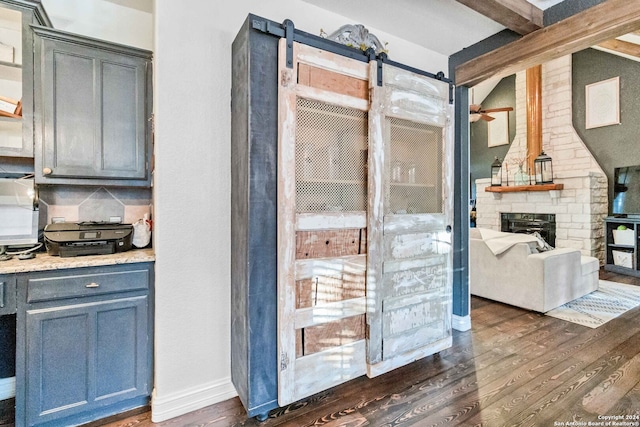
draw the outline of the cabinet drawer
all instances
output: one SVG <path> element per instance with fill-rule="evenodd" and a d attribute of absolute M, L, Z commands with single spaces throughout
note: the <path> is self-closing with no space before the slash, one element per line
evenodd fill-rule
<path fill-rule="evenodd" d="M 28 279 L 27 288 L 27 303 L 99 295 L 126 291 L 147 290 L 149 285 L 148 277 L 149 273 L 148 269 L 85 274 L 62 275 L 53 277 L 32 278 Z"/>
<path fill-rule="evenodd" d="M 16 313 L 16 284 L 15 277 L 6 275 L 8 276 L 0 276 L 0 315 L 12 314 Z"/>

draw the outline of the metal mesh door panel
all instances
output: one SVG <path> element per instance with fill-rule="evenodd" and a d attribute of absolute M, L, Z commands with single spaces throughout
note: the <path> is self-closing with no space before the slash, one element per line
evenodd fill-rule
<path fill-rule="evenodd" d="M 387 118 L 390 135 L 388 163 L 386 168 L 387 174 L 387 203 L 385 213 L 404 214 L 441 213 L 443 209 L 442 202 L 442 128 L 435 126 L 417 123 L 402 119 L 394 118 Z"/>
<path fill-rule="evenodd" d="M 336 106 L 316 101 L 298 98 L 297 109 L 295 161 L 296 165 L 296 212 L 336 211 L 366 211 L 367 196 L 366 177 L 368 134 L 368 114 L 364 111 Z"/>

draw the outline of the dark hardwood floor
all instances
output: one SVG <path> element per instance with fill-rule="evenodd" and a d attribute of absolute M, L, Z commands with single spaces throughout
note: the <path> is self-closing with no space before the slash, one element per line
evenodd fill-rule
<path fill-rule="evenodd" d="M 601 417 L 623 417 L 615 422 L 630 422 L 610 425 L 640 425 L 640 306 L 596 329 L 592 329 L 536 313 L 474 297 L 472 301 L 472 331 L 454 332 L 452 348 L 373 379 L 362 377 L 272 412 L 264 423 L 248 418 L 237 397 L 161 423 L 151 423 L 149 411 L 118 420 L 104 420 L 93 425 L 118 426 L 327 426 L 423 426 L 440 425 L 463 426 L 537 426 L 606 425 L 607 420 Z M 640 278 L 617 275 L 602 271 L 600 278 L 640 286 Z"/>

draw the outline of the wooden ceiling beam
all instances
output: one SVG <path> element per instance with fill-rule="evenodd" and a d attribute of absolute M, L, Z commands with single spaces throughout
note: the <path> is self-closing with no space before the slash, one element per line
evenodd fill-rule
<path fill-rule="evenodd" d="M 503 25 L 509 29 L 521 35 L 525 35 L 535 31 L 543 27 L 543 11 L 525 0 L 457 0 L 458 2 L 487 17 Z"/>
<path fill-rule="evenodd" d="M 557 23 L 524 36 L 520 39 L 457 66 L 455 70 L 455 85 L 472 86 L 491 77 L 503 77 L 528 68 L 584 49 L 602 42 L 636 30 L 640 27 L 640 2 L 624 0 L 608 0 Z"/>
<path fill-rule="evenodd" d="M 618 52 L 624 54 L 640 58 L 640 45 L 616 39 L 612 39 L 598 44 L 597 46 L 606 49 Z"/>

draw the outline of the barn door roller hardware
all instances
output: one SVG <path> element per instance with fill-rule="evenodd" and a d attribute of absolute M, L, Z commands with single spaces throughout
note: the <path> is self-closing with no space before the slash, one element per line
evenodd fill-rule
<path fill-rule="evenodd" d="M 445 77 L 442 71 L 434 74 L 403 64 L 388 59 L 387 54 L 383 52 L 377 55 L 373 49 L 362 50 L 348 46 L 296 29 L 293 22 L 288 19 L 281 24 L 255 15 L 251 15 L 251 24 L 253 29 L 259 31 L 281 38 L 286 38 L 287 42 L 286 59 L 287 68 L 293 68 L 293 42 L 296 42 L 324 50 L 363 62 L 377 61 L 377 85 L 382 86 L 383 63 L 424 76 L 445 82 L 449 84 L 449 102 L 453 104 L 453 81 Z"/>

